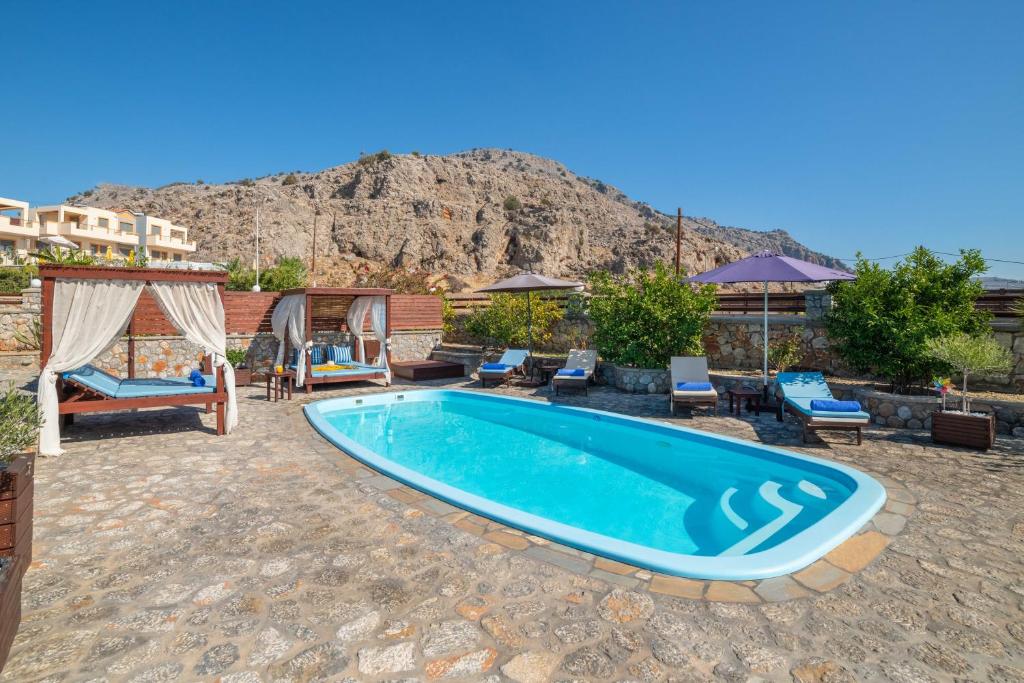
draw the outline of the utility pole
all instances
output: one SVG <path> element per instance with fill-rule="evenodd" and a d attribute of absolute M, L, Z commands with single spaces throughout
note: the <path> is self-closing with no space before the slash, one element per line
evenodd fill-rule
<path fill-rule="evenodd" d="M 259 186 L 257 185 L 255 192 L 256 207 L 255 218 L 255 283 L 252 288 L 252 291 L 257 292 L 262 291 L 259 283 L 260 265 L 260 210 L 262 201 L 259 192 Z"/>
<path fill-rule="evenodd" d="M 312 273 L 312 287 L 316 287 L 316 257 L 317 235 L 317 219 L 320 212 L 318 207 L 314 212 L 313 235 L 311 267 Z"/>
<path fill-rule="evenodd" d="M 675 266 L 675 274 L 677 278 L 680 275 L 681 263 L 681 241 L 682 219 L 682 210 L 681 207 L 677 209 L 676 243 Z"/>

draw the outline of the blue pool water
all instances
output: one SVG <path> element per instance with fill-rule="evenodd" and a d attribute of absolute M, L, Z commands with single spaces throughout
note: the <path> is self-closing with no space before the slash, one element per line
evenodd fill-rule
<path fill-rule="evenodd" d="M 857 530 L 884 503 L 884 488 L 857 470 L 757 444 L 619 415 L 472 392 L 430 390 L 325 400 L 305 407 L 313 425 L 340 448 L 387 474 L 455 504 L 573 546 L 660 571 L 703 578 L 759 578 L 790 572 L 812 562 Z"/>

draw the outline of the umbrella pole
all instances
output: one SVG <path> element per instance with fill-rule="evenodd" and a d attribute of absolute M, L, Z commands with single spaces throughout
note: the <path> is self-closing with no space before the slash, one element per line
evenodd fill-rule
<path fill-rule="evenodd" d="M 764 281 L 764 288 L 763 331 L 763 398 L 767 403 L 768 393 L 768 348 L 769 340 L 768 317 L 768 282 Z"/>
<path fill-rule="evenodd" d="M 532 373 L 532 316 L 531 293 L 532 292 L 526 291 L 527 305 L 528 340 L 528 358 L 530 359 L 531 371 Z"/>

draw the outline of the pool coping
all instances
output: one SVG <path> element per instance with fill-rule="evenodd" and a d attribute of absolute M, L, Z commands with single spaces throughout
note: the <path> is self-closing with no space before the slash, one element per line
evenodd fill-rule
<path fill-rule="evenodd" d="M 327 439 L 309 421 L 304 409 L 311 401 L 302 403 L 293 417 L 297 429 L 306 429 L 331 449 L 332 458 L 324 453 L 325 459 L 347 475 L 362 481 L 366 491 L 385 495 L 408 506 L 405 515 L 429 515 L 479 538 L 483 542 L 476 552 L 490 553 L 511 552 L 616 586 L 691 600 L 732 603 L 761 604 L 813 597 L 836 589 L 873 563 L 903 529 L 916 508 L 917 500 L 904 486 L 887 477 L 868 472 L 886 491 L 886 503 L 858 531 L 817 560 L 797 571 L 769 578 L 749 580 L 691 579 L 648 570 L 567 546 L 464 509 L 423 492 L 365 464 Z"/>

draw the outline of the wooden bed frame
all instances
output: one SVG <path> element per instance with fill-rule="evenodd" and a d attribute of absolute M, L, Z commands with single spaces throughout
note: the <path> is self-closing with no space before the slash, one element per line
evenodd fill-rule
<path fill-rule="evenodd" d="M 370 288 L 338 288 L 313 287 L 285 290 L 281 296 L 305 294 L 305 340 L 312 340 L 314 331 L 314 301 L 324 301 L 331 298 L 343 300 L 349 299 L 343 307 L 338 308 L 334 316 L 320 319 L 321 326 L 337 324 L 338 329 L 321 329 L 320 332 L 341 332 L 343 327 L 348 328 L 343 315 L 347 311 L 352 299 L 359 296 L 384 296 L 386 303 L 386 337 L 391 337 L 391 296 L 394 292 L 390 289 Z M 389 387 L 387 376 L 383 371 L 370 371 L 348 375 L 313 377 L 310 353 L 305 355 L 305 372 L 304 387 L 307 394 L 312 393 L 314 385 L 380 379 L 384 379 Z M 291 352 L 290 343 L 286 336 L 284 358 L 289 358 Z M 365 359 L 360 356 L 358 348 L 353 344 L 357 362 L 366 363 Z M 390 367 L 391 355 L 390 350 L 386 349 L 387 358 Z M 340 320 L 335 317 L 342 314 Z"/>
<path fill-rule="evenodd" d="M 776 414 L 777 421 L 782 422 L 784 418 L 783 410 L 795 416 L 801 421 L 803 430 L 802 437 L 803 442 L 807 443 L 808 432 L 825 431 L 855 431 L 857 436 L 857 444 L 862 445 L 862 430 L 865 424 L 830 420 L 816 420 L 812 422 L 813 418 L 799 411 L 783 398 L 779 398 Z"/>
<path fill-rule="evenodd" d="M 40 265 L 40 277 L 42 281 L 41 304 L 41 333 L 40 368 L 44 368 L 52 352 L 52 319 L 55 283 L 57 279 L 143 280 L 149 282 L 206 282 L 215 284 L 222 302 L 228 273 L 221 271 L 213 271 L 47 265 Z M 205 405 L 207 414 L 216 407 L 217 435 L 225 435 L 225 409 L 227 397 L 223 366 L 216 371 L 216 387 L 214 393 L 188 394 L 116 399 L 72 381 L 57 378 L 57 389 L 59 404 L 58 412 L 63 423 L 71 423 L 75 414 L 93 412 L 104 412 L 166 406 Z M 128 327 L 128 379 L 135 378 L 134 312 Z M 212 368 L 212 359 L 208 356 L 203 363 L 208 374 Z"/>

